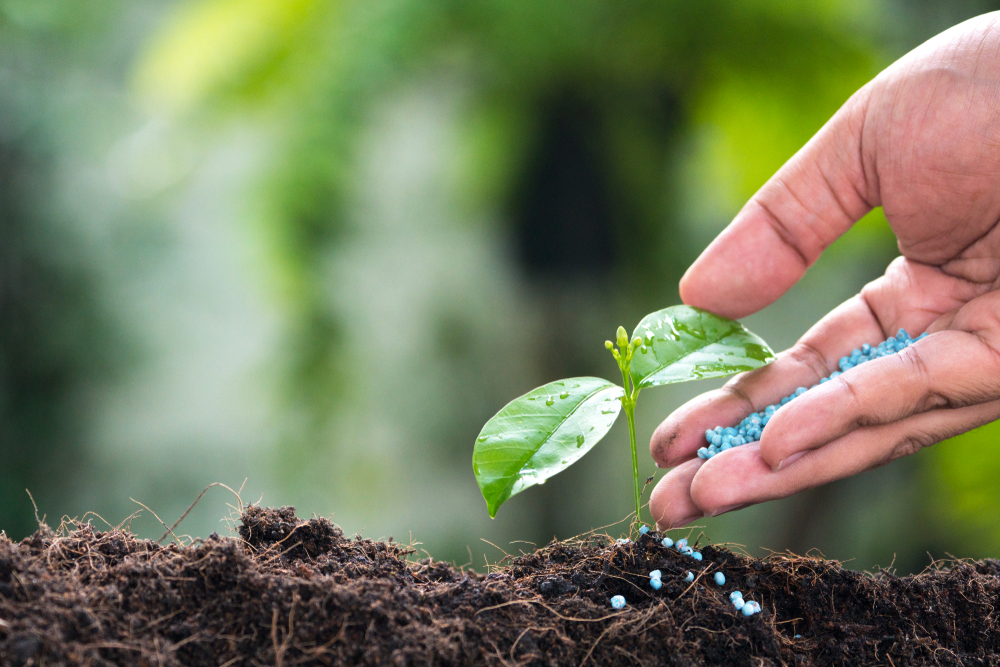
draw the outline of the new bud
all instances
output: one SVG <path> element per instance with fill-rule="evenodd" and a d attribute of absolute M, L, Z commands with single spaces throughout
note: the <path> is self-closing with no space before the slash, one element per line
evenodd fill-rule
<path fill-rule="evenodd" d="M 607 340 L 609 341 L 605 341 L 605 345 L 604 343 L 606 349 L 610 350 L 614 347 L 611 341 Z"/>
<path fill-rule="evenodd" d="M 641 338 L 637 336 L 637 337 L 633 338 L 631 344 L 633 348 L 638 347 L 642 342 Z"/>
<path fill-rule="evenodd" d="M 617 330 L 617 343 L 619 347 L 623 348 L 629 346 L 629 341 L 627 333 L 623 327 L 619 326 Z"/>

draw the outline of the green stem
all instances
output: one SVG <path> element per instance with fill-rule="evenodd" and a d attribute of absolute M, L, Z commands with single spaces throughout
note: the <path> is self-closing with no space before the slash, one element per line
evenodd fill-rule
<path fill-rule="evenodd" d="M 614 344 L 610 341 L 605 342 L 605 348 L 611 352 L 617 363 L 622 375 L 624 394 L 621 399 L 628 423 L 634 485 L 635 513 L 635 524 L 641 523 L 641 497 L 642 489 L 640 485 L 634 415 L 634 411 L 639 393 L 639 389 L 632 380 L 630 372 L 630 363 L 635 350 L 641 345 L 641 340 L 637 337 L 630 341 L 624 328 L 619 326 L 616 336 L 618 350 L 614 349 Z"/>
<path fill-rule="evenodd" d="M 634 416 L 634 399 L 626 408 L 626 414 L 629 430 L 632 463 L 634 482 L 635 504 L 635 514 L 637 523 L 641 521 L 641 493 L 638 464 Z"/>
<path fill-rule="evenodd" d="M 630 359 L 626 358 L 626 362 L 620 365 L 623 378 L 623 387 L 626 393 L 622 400 L 628 424 L 634 483 L 635 517 L 635 522 L 641 522 L 641 491 L 639 474 L 634 412 L 638 394 L 638 390 L 632 385 L 629 371 Z"/>

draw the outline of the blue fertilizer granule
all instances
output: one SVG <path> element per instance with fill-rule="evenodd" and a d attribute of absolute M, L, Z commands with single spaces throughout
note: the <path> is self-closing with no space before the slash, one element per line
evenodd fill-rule
<path fill-rule="evenodd" d="M 839 361 L 839 370 L 824 378 L 810 388 L 800 387 L 777 403 L 766 407 L 763 411 L 753 413 L 741 421 L 738 427 L 718 427 L 705 431 L 707 446 L 697 449 L 697 456 L 702 459 L 708 459 L 726 450 L 760 440 L 764 429 L 773 415 L 783 406 L 820 384 L 833 380 L 856 366 L 881 357 L 897 353 L 929 335 L 926 332 L 912 339 L 904 329 L 900 329 L 895 337 L 891 337 L 875 346 L 865 344 L 859 349 L 854 349 L 849 356 L 842 357 Z"/>

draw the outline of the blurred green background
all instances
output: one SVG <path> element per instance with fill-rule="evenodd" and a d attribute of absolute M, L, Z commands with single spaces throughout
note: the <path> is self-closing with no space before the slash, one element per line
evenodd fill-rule
<path fill-rule="evenodd" d="M 614 375 L 602 341 L 648 312 L 678 302 L 676 280 L 751 194 L 859 87 L 899 56 L 936 33 L 1000 3 L 947 0 L 602 1 L 504 0 L 219 0 L 80 3 L 69 0 L 0 0 L 0 529 L 17 539 L 35 529 L 28 487 L 50 524 L 91 510 L 115 525 L 145 504 L 170 523 L 212 481 L 243 488 L 242 499 L 329 516 L 349 533 L 416 541 L 434 557 L 482 566 L 509 551 L 619 521 L 629 513 L 631 475 L 624 421 L 580 465 L 512 499 L 491 522 L 471 472 L 471 448 L 481 425 L 510 399 L 544 382 L 570 375 Z M 711 541 L 743 544 L 752 552 L 816 549 L 859 570 L 887 564 L 910 573 L 945 555 L 979 557 L 1000 554 L 1000 429 L 992 425 L 876 471 L 788 499 L 699 523 Z M 884 270 L 897 248 L 878 210 L 838 241 L 788 296 L 745 322 L 778 350 Z M 650 392 L 637 412 L 642 442 L 675 406 L 720 383 L 703 381 Z M 214 487 L 177 530 L 194 537 L 225 530 L 233 496 Z M 142 536 L 159 537 L 162 527 L 145 511 L 130 526 Z M 660 473 L 644 454 L 643 472 Z"/>

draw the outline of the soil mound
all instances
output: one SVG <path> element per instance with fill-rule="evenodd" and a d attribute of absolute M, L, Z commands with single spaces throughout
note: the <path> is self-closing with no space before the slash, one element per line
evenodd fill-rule
<path fill-rule="evenodd" d="M 702 562 L 661 546 L 654 532 L 622 545 L 600 535 L 549 546 L 512 559 L 486 576 L 427 559 L 407 560 L 413 551 L 397 544 L 347 537 L 326 519 L 298 520 L 293 508 L 267 509 L 251 506 L 243 513 L 238 539 L 214 536 L 189 546 L 161 545 L 118 531 L 97 532 L 90 524 L 66 523 L 57 531 L 44 528 L 18 544 L 0 536 L 0 664 L 7 665 L 347 665 L 864 665 L 1000 665 L 1000 635 L 994 610 L 998 604 L 1000 561 L 941 564 L 915 577 L 857 573 L 824 559 L 776 556 L 761 561 L 705 545 Z M 760 603 L 764 611 L 749 618 L 734 610 L 727 596 L 733 589 Z M 609 606 L 610 596 L 623 594 L 629 605 L 619 613 Z M 656 592 L 649 585 L 648 572 L 661 569 L 663 586 Z M 718 587 L 711 576 L 721 569 L 727 584 Z"/>

